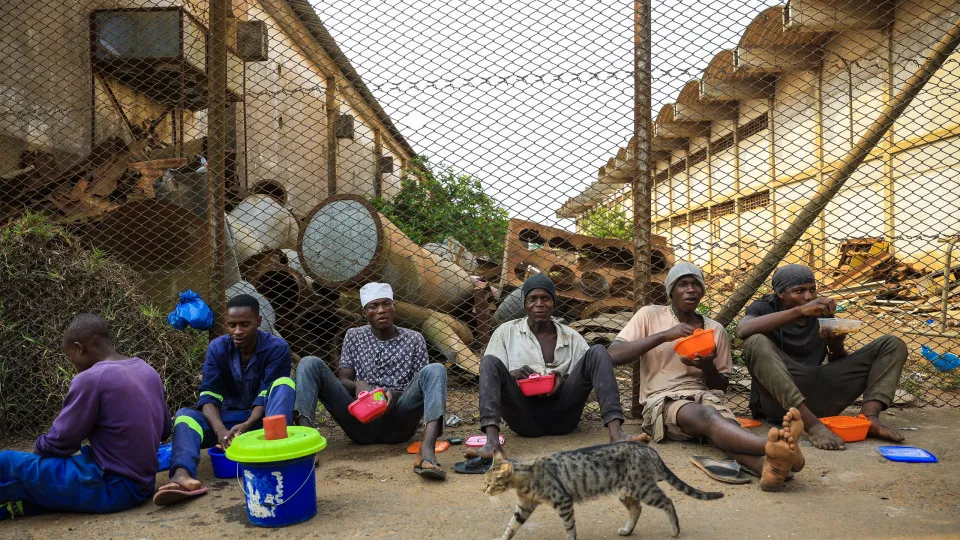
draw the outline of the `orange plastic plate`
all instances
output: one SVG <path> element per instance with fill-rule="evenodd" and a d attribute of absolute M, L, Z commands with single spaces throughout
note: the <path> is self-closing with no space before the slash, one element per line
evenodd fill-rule
<path fill-rule="evenodd" d="M 447 441 L 437 441 L 435 445 L 435 452 L 438 453 L 444 452 L 446 450 L 450 447 L 450 443 Z M 407 453 L 412 454 L 416 454 L 420 451 L 421 443 L 422 442 L 418 441 L 411 444 L 407 447 Z"/>

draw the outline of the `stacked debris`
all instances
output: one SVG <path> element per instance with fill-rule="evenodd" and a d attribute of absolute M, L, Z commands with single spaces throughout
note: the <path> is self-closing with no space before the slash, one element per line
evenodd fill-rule
<path fill-rule="evenodd" d="M 111 137 L 95 146 L 86 157 L 72 159 L 37 150 L 26 151 L 21 156 L 20 168 L 0 177 L 0 222 L 29 210 L 50 212 L 59 223 L 77 223 L 94 219 L 116 208 L 124 202 L 154 197 L 153 184 L 167 169 L 185 166 L 188 160 L 182 158 L 151 159 L 148 154 L 150 141 L 137 139 L 128 145 L 117 137 Z"/>
<path fill-rule="evenodd" d="M 632 311 L 634 306 L 634 252 L 632 244 L 626 241 L 585 236 L 523 220 L 512 219 L 505 243 L 505 253 L 501 277 L 501 288 L 504 292 L 513 291 L 506 295 L 494 319 L 499 322 L 522 316 L 522 302 L 518 289 L 531 274 L 543 272 L 549 275 L 556 285 L 558 298 L 557 315 L 568 320 L 577 320 L 592 314 Z M 666 301 L 663 283 L 668 269 L 674 262 L 673 252 L 663 237 L 652 236 L 651 282 L 647 284 L 648 296 L 646 303 L 662 304 Z"/>
<path fill-rule="evenodd" d="M 89 249 L 65 228 L 51 224 L 45 216 L 30 214 L 0 226 L 0 260 L 4 261 L 0 279 L 0 341 L 4 348 L 0 382 L 0 436 L 34 436 L 47 427 L 59 411 L 74 371 L 62 354 L 62 332 L 77 313 L 90 312 L 104 316 L 110 324 L 113 342 L 119 352 L 142 357 L 155 368 L 164 381 L 167 402 L 171 410 L 194 404 L 197 398 L 197 385 L 207 343 L 206 334 L 191 330 L 177 332 L 166 321 L 167 310 L 156 308 L 141 291 L 142 280 L 138 272 L 97 250 Z"/>

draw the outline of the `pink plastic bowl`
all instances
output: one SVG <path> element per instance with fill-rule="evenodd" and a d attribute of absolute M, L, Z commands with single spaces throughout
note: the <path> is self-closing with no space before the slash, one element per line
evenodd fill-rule
<path fill-rule="evenodd" d="M 357 400 L 348 406 L 348 411 L 361 422 L 365 424 L 384 414 L 387 409 L 387 402 L 385 392 L 382 388 L 376 388 L 369 392 L 365 391 L 360 393 Z"/>

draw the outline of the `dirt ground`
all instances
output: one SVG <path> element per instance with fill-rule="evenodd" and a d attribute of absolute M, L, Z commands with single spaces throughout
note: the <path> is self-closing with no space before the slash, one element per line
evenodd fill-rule
<path fill-rule="evenodd" d="M 677 507 L 683 538 L 829 538 L 960 537 L 960 456 L 955 439 L 960 425 L 960 410 L 927 408 L 895 411 L 888 421 L 896 427 L 918 427 L 919 431 L 907 431 L 908 443 L 930 450 L 941 460 L 939 464 L 903 464 L 888 462 L 874 450 L 883 443 L 873 440 L 850 444 L 845 452 L 826 452 L 810 447 L 808 440 L 801 440 L 808 464 L 783 493 L 762 493 L 756 483 L 734 487 L 712 481 L 688 462 L 690 454 L 722 455 L 715 449 L 691 443 L 668 443 L 655 445 L 666 463 L 685 481 L 701 489 L 725 492 L 723 500 L 695 501 L 664 485 Z M 187 504 L 161 509 L 151 503 L 123 513 L 103 516 L 59 514 L 0 522 L 0 538 L 163 538 L 266 537 L 270 536 L 335 538 L 356 537 L 391 538 L 493 538 L 501 535 L 515 504 L 511 493 L 492 499 L 482 493 L 483 476 L 461 476 L 449 470 L 460 455 L 456 446 L 439 456 L 449 473 L 446 483 L 427 482 L 411 473 L 413 459 L 399 446 L 357 446 L 346 441 L 332 424 L 322 429 L 330 442 L 318 473 L 318 515 L 313 520 L 277 531 L 249 525 L 241 491 L 236 483 L 214 479 L 206 456 L 201 463 L 201 479 L 212 488 L 209 494 Z M 605 432 L 592 422 L 570 436 L 526 440 L 507 432 L 507 447 L 513 458 L 530 458 L 552 452 L 605 442 Z M 615 538 L 626 513 L 613 496 L 576 506 L 579 538 Z M 540 508 L 518 534 L 517 539 L 563 538 L 562 522 L 550 509 Z M 671 531 L 664 512 L 646 507 L 634 537 L 669 537 Z M 475 433 L 476 426 L 460 426 L 445 435 Z"/>

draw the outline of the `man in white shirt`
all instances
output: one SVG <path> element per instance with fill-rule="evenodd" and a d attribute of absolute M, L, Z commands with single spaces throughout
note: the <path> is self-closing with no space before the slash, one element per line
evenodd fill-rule
<path fill-rule="evenodd" d="M 603 346 L 588 347 L 586 340 L 570 327 L 556 322 L 552 317 L 555 300 L 555 285 L 545 274 L 537 274 L 526 280 L 522 288 L 526 317 L 504 323 L 494 331 L 480 364 L 480 424 L 488 440 L 478 451 L 467 451 L 468 461 L 455 465 L 455 471 L 463 473 L 484 473 L 489 466 L 495 452 L 503 452 L 499 439 L 501 415 L 513 432 L 525 437 L 568 434 L 576 428 L 591 391 L 595 392 L 603 423 L 608 428 L 611 442 L 630 438 L 621 429 L 624 417 L 611 358 Z M 517 382 L 535 373 L 542 375 L 555 374 L 554 389 L 546 395 L 526 397 Z"/>

